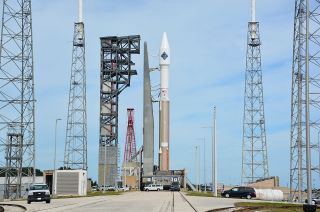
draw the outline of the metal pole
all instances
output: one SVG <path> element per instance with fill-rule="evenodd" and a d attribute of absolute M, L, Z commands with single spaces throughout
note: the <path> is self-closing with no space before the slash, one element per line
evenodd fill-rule
<path fill-rule="evenodd" d="M 199 193 L 201 190 L 200 183 L 201 175 L 200 168 L 201 170 L 201 166 L 200 151 L 200 144 L 198 147 L 198 189 Z"/>
<path fill-rule="evenodd" d="M 310 82 L 309 75 L 309 27 L 310 13 L 310 9 L 309 0 L 306 0 L 306 8 L 307 12 L 306 23 L 306 90 L 305 94 L 306 100 L 306 150 L 307 180 L 307 194 L 308 204 L 311 205 L 312 197 L 312 185 L 311 166 L 311 160 L 310 139 L 310 110 L 309 106 L 310 102 L 309 95 L 309 84 Z"/>
<path fill-rule="evenodd" d="M 204 150 L 204 186 L 205 186 L 204 190 L 206 193 L 206 170 L 205 172 L 206 168 L 206 163 L 205 150 L 206 150 L 205 143 L 205 138 L 203 138 Z"/>
<path fill-rule="evenodd" d="M 216 106 L 214 106 L 213 123 L 213 133 L 212 155 L 212 174 L 213 180 L 212 178 L 213 184 L 213 196 L 216 197 L 217 197 L 217 158 L 216 141 Z"/>
<path fill-rule="evenodd" d="M 197 146 L 195 146 L 195 184 L 198 192 L 198 172 L 197 169 L 198 171 L 197 166 Z"/>
<path fill-rule="evenodd" d="M 320 131 L 318 131 L 318 143 L 319 157 L 318 172 L 319 170 L 319 181 L 317 182 L 320 182 Z"/>
<path fill-rule="evenodd" d="M 106 144 L 105 142 L 104 148 L 105 152 L 104 157 L 104 182 L 103 193 L 105 193 L 106 185 L 106 159 L 107 155 L 106 150 Z"/>
<path fill-rule="evenodd" d="M 54 172 L 53 174 L 54 178 L 53 176 L 54 181 L 53 179 L 54 185 L 53 194 L 57 193 L 56 192 L 55 186 L 56 170 L 56 156 L 57 140 L 57 127 L 58 121 L 62 120 L 59 117 L 57 120 L 56 118 L 55 125 L 55 136 L 54 151 Z"/>
<path fill-rule="evenodd" d="M 126 188 L 127 183 L 126 176 L 126 162 L 125 160 L 124 171 L 124 184 L 126 184 L 122 187 Z"/>

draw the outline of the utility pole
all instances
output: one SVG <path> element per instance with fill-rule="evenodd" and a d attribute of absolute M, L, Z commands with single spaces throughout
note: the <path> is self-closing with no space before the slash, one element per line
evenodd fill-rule
<path fill-rule="evenodd" d="M 212 138 L 213 136 L 212 143 L 212 173 L 213 191 L 213 196 L 216 197 L 217 197 L 217 153 L 216 136 L 216 106 L 214 106 L 213 121 L 213 129 Z"/>
<path fill-rule="evenodd" d="M 217 155 L 216 138 L 216 106 L 214 106 L 213 115 L 213 121 L 212 126 L 206 126 L 202 128 L 209 128 L 211 129 L 212 143 L 212 179 L 212 194 L 215 198 L 217 195 Z"/>
<path fill-rule="evenodd" d="M 53 195 L 57 194 L 56 193 L 56 185 L 55 181 L 56 177 L 56 158 L 57 142 L 57 129 L 58 121 L 62 120 L 59 118 L 55 120 L 55 128 L 54 143 L 54 160 L 53 175 L 54 176 L 53 179 L 53 186 L 54 184 L 53 189 L 54 187 L 53 191 Z"/>

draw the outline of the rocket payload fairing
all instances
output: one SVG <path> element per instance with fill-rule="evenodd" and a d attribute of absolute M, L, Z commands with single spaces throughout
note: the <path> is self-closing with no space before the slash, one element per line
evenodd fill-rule
<path fill-rule="evenodd" d="M 162 41 L 160 49 L 160 73 L 161 77 L 160 82 L 160 117 L 159 121 L 160 121 L 159 125 L 160 129 L 160 140 L 159 144 L 160 148 L 159 150 L 160 156 L 160 171 L 169 171 L 169 71 L 170 61 L 171 57 L 169 44 L 166 31 L 163 34 Z"/>

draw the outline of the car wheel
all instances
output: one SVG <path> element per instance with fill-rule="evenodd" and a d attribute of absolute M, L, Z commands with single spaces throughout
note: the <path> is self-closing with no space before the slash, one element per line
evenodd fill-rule
<path fill-rule="evenodd" d="M 251 199 L 252 198 L 250 194 L 249 193 L 246 197 L 247 199 Z"/>
<path fill-rule="evenodd" d="M 159 187 L 157 190 L 158 191 L 160 191 Z"/>
<path fill-rule="evenodd" d="M 31 204 L 31 201 L 27 201 L 27 204 Z"/>
<path fill-rule="evenodd" d="M 146 189 L 147 193 L 149 190 L 150 189 Z"/>
<path fill-rule="evenodd" d="M 225 197 L 228 198 L 231 196 L 229 194 L 225 194 Z"/>
<path fill-rule="evenodd" d="M 48 200 L 47 199 L 46 204 L 49 204 L 50 202 L 50 200 Z"/>
<path fill-rule="evenodd" d="M 313 199 L 312 204 L 315 205 L 316 205 L 316 203 Z"/>

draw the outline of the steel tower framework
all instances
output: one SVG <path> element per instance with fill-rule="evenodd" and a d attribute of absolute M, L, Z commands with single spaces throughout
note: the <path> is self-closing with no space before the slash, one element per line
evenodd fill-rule
<path fill-rule="evenodd" d="M 132 108 L 128 108 L 127 110 L 128 118 L 127 131 L 126 136 L 126 140 L 124 154 L 124 162 L 137 162 L 136 158 L 133 159 L 133 156 L 135 156 L 137 152 L 136 151 L 136 143 L 134 127 L 134 109 Z"/>
<path fill-rule="evenodd" d="M 75 23 L 74 28 L 73 48 L 71 73 L 70 84 L 69 98 L 68 113 L 66 135 L 65 149 L 64 162 L 64 167 L 66 168 L 87 170 L 87 121 L 86 98 L 86 73 L 85 50 L 85 39 L 84 24 L 80 17 L 79 22 Z"/>
<path fill-rule="evenodd" d="M 319 115 L 320 111 L 320 51 L 320 17 L 319 13 L 320 9 L 320 0 L 295 0 L 294 31 L 293 53 L 292 76 L 291 112 L 291 137 L 290 160 L 290 197 L 291 201 L 304 201 L 303 194 L 307 186 L 307 172 L 308 166 L 307 155 L 312 155 L 309 159 L 311 166 L 311 175 L 313 179 L 318 179 L 319 183 L 320 165 L 319 159 L 320 155 L 319 148 L 320 119 Z M 308 139 L 311 142 L 307 142 L 307 135 L 311 139 Z M 310 185 L 313 183 L 309 177 Z M 309 6 L 306 5 L 309 1 Z"/>
<path fill-rule="evenodd" d="M 31 0 L 16 0 L 14 1 L 4 0 L 3 3 L 1 32 L 0 61 L 0 168 L 0 175 L 5 175 L 4 194 L 4 198 L 16 199 L 23 196 L 24 188 L 34 181 L 35 173 L 35 114 L 34 81 L 33 50 Z M 31 177 L 29 182 L 22 183 L 22 177 Z"/>
<path fill-rule="evenodd" d="M 245 80 L 244 110 L 243 125 L 242 162 L 242 184 L 246 184 L 254 182 L 257 180 L 265 178 L 269 176 L 267 150 L 265 126 L 264 104 L 262 75 L 261 62 L 261 53 L 260 49 L 261 45 L 259 29 L 259 22 L 255 22 L 255 17 L 253 17 L 251 22 L 248 23 L 248 38 Z"/>
<path fill-rule="evenodd" d="M 101 67 L 100 78 L 101 82 L 100 95 L 100 128 L 99 151 L 99 168 L 98 181 L 99 185 L 115 185 L 119 175 L 118 162 L 119 157 L 118 156 L 119 152 L 118 147 L 118 106 L 120 93 L 126 88 L 130 86 L 131 76 L 136 75 L 137 71 L 132 69 L 133 63 L 131 59 L 132 54 L 140 54 L 140 35 L 133 35 L 135 36 L 115 37 L 117 36 L 107 37 L 101 37 Z"/>

